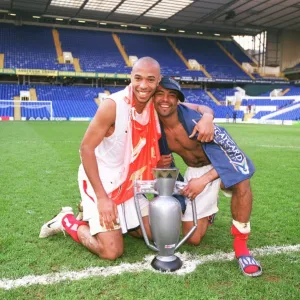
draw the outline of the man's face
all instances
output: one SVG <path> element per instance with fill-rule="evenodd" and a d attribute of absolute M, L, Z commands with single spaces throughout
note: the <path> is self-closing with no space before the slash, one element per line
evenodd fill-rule
<path fill-rule="evenodd" d="M 178 99 L 178 94 L 176 91 L 172 90 L 166 89 L 159 85 L 154 95 L 153 102 L 156 110 L 160 118 L 161 117 L 167 117 L 173 114 L 177 111 Z"/>
<path fill-rule="evenodd" d="M 150 63 L 141 63 L 133 68 L 131 75 L 131 81 L 134 95 L 137 101 L 141 103 L 147 103 L 154 93 L 161 79 L 160 70 L 158 66 Z"/>

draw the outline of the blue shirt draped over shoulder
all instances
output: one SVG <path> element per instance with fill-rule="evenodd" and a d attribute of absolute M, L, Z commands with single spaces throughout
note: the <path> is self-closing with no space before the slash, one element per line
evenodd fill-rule
<path fill-rule="evenodd" d="M 217 172 L 223 183 L 226 189 L 246 179 L 251 178 L 255 171 L 255 168 L 252 162 L 237 145 L 233 139 L 223 127 L 215 124 L 214 127 L 214 141 L 207 143 L 201 143 L 203 149 L 206 155 Z M 191 134 L 196 123 L 201 119 L 202 115 L 196 111 L 179 104 L 177 109 L 179 120 L 186 131 L 188 136 Z M 171 153 L 170 152 L 167 142 L 162 123 L 161 122 L 162 136 L 159 142 L 160 150 L 162 155 Z"/>

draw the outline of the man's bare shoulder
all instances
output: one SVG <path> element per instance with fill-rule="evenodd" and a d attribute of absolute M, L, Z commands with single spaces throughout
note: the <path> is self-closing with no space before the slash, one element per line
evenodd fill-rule
<path fill-rule="evenodd" d="M 94 118 L 95 119 L 97 123 L 104 123 L 112 125 L 115 123 L 116 113 L 116 104 L 114 100 L 107 98 L 99 105 L 99 107 Z"/>
<path fill-rule="evenodd" d="M 93 119 L 89 125 L 85 134 L 82 142 L 81 149 L 85 147 L 89 147 L 92 149 L 94 149 L 100 144 L 104 137 L 111 135 L 114 127 L 116 115 L 116 105 L 114 101 L 110 99 L 105 99 L 100 105 Z"/>

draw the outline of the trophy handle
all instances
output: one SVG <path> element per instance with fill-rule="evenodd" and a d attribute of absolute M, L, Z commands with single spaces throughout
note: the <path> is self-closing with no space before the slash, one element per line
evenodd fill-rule
<path fill-rule="evenodd" d="M 140 225 L 144 240 L 146 244 L 150 249 L 158 252 L 159 250 L 156 246 L 152 245 L 149 240 L 143 223 L 142 216 L 141 212 L 137 195 L 144 194 L 146 193 L 158 195 L 158 193 L 154 188 L 155 180 L 150 181 L 136 180 L 134 183 L 134 200 L 138 218 L 139 220 Z"/>
<path fill-rule="evenodd" d="M 194 225 L 190 230 L 175 247 L 174 251 L 178 249 L 194 232 L 197 228 L 197 220 L 196 209 L 196 205 L 195 201 L 191 201 L 193 218 L 193 223 Z M 184 188 L 187 184 L 187 183 L 180 181 L 176 181 L 175 186 L 174 194 L 180 194 L 180 190 Z"/>

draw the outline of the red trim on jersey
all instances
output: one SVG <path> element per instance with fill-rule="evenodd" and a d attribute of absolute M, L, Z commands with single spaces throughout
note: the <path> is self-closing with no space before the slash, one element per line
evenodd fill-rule
<path fill-rule="evenodd" d="M 95 203 L 95 199 L 94 201 L 93 197 L 90 196 L 87 191 L 87 181 L 85 180 L 83 180 L 83 189 L 86 195 Z"/>

